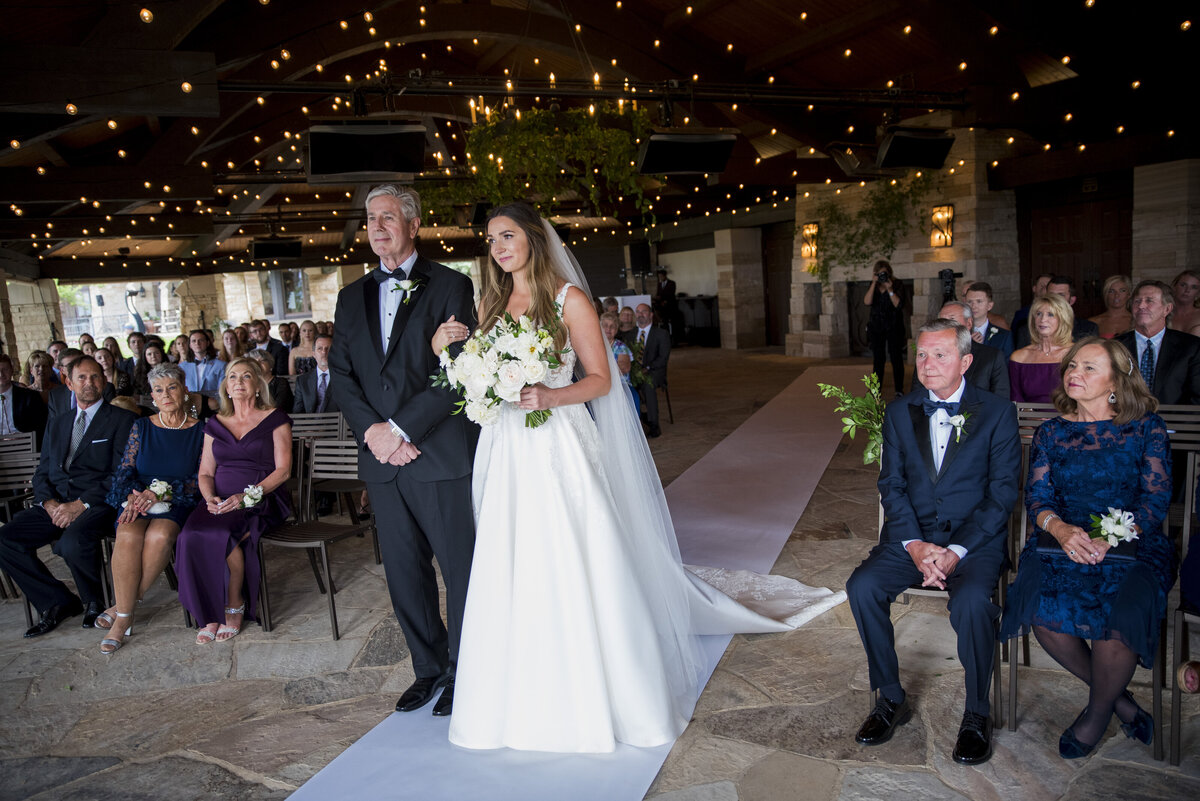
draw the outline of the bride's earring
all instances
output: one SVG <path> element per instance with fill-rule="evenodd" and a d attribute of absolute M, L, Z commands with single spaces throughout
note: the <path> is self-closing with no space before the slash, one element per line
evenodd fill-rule
<path fill-rule="evenodd" d="M 1108 397 L 1108 403 L 1111 405 L 1115 405 L 1117 401 L 1117 398 L 1113 390 Z"/>

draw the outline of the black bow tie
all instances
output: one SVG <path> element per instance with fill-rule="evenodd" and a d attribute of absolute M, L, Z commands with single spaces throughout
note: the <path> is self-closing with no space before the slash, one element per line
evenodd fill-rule
<path fill-rule="evenodd" d="M 382 285 L 389 280 L 406 280 L 407 276 L 399 269 L 389 273 L 381 268 L 377 268 L 371 271 L 372 276 L 377 283 Z"/>
<path fill-rule="evenodd" d="M 950 416 L 959 414 L 960 402 L 955 402 L 937 401 L 926 399 L 921 403 L 926 416 L 933 416 L 938 409 L 945 409 Z"/>

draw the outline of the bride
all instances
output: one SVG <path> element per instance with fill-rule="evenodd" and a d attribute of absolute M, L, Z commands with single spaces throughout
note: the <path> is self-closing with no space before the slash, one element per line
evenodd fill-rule
<path fill-rule="evenodd" d="M 683 568 L 661 485 L 639 423 L 628 402 L 579 266 L 552 228 L 533 208 L 520 202 L 495 209 L 487 224 L 490 259 L 484 269 L 478 320 L 487 331 L 505 314 L 527 315 L 539 325 L 556 323 L 562 364 L 541 384 L 523 389 L 518 404 L 503 403 L 497 422 L 483 427 L 474 462 L 473 494 L 477 532 L 457 669 L 450 741 L 474 749 L 507 748 L 555 752 L 609 752 L 619 742 L 645 748 L 672 742 L 686 727 L 708 671 L 697 642 L 700 634 L 784 631 L 810 616 L 803 608 L 832 600 L 834 594 L 786 579 L 703 568 L 705 578 L 729 592 L 752 594 L 775 619 L 752 611 Z M 432 343 L 435 352 L 470 335 L 466 326 L 451 319 L 438 328 Z M 531 430 L 523 425 L 527 411 L 554 410 L 545 424 Z"/>

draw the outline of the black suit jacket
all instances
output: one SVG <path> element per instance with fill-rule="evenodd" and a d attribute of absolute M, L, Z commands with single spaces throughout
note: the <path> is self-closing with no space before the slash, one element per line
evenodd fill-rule
<path fill-rule="evenodd" d="M 1073 341 L 1078 341 L 1086 337 L 1099 336 L 1099 329 L 1097 324 L 1085 318 L 1077 318 L 1074 321 L 1072 335 Z M 1025 321 L 1019 326 L 1013 330 L 1014 338 L 1014 350 L 1030 345 L 1031 341 L 1028 325 L 1028 316 Z"/>
<path fill-rule="evenodd" d="M 1156 364 L 1153 385 L 1149 388 L 1160 404 L 1175 405 L 1200 405 L 1200 338 L 1175 329 L 1166 329 Z M 1114 337 L 1129 350 L 1135 364 L 1139 364 L 1135 332 L 1128 331 Z"/>
<path fill-rule="evenodd" d="M 61 414 L 49 420 L 37 470 L 33 478 L 34 500 L 39 503 L 52 499 L 63 503 L 80 499 L 93 506 L 103 504 L 111 486 L 112 478 L 124 455 L 127 440 L 136 415 L 103 402 L 96 413 L 68 470 L 63 465 L 69 450 L 74 419 L 72 414 Z"/>
<path fill-rule="evenodd" d="M 655 325 L 651 325 L 648 331 L 643 353 L 642 362 L 657 388 L 667 385 L 667 370 L 671 349 L 670 335 L 663 329 Z M 633 351 L 640 330 L 636 327 L 624 333 L 620 336 Z"/>
<path fill-rule="evenodd" d="M 57 384 L 50 387 L 48 405 L 48 418 L 52 419 L 65 411 L 73 412 L 73 393 L 65 384 Z M 106 403 L 111 401 L 117 396 L 116 387 L 106 381 L 102 394 L 102 398 Z"/>
<path fill-rule="evenodd" d="M 12 421 L 15 428 L 21 432 L 34 432 L 38 450 L 40 451 L 48 417 L 48 408 L 37 391 L 13 383 L 12 390 Z"/>
<path fill-rule="evenodd" d="M 269 337 L 265 350 L 274 358 L 274 366 L 273 371 L 274 375 L 286 377 L 289 373 L 289 353 L 288 349 L 281 341 Z"/>
<path fill-rule="evenodd" d="M 297 376 L 295 386 L 294 401 L 292 407 L 293 413 L 312 413 L 335 412 L 340 410 L 331 389 L 333 380 L 332 372 L 329 376 L 324 403 L 318 407 L 317 394 L 318 371 L 315 369 Z"/>
<path fill-rule="evenodd" d="M 884 416 L 882 462 L 878 485 L 885 516 L 880 542 L 900 542 L 917 539 L 944 547 L 956 543 L 969 551 L 1004 548 L 1007 535 L 1007 522 L 1017 497 L 1021 450 L 1015 406 L 1009 401 L 979 390 L 968 382 L 964 390 L 960 412 L 967 419 L 959 439 L 952 432 L 940 471 L 935 470 L 927 418 L 921 406 L 927 391 L 914 392 L 888 404 Z"/>
<path fill-rule="evenodd" d="M 978 388 L 996 395 L 1004 399 L 1010 399 L 1010 384 L 1007 361 L 1002 352 L 996 348 L 972 341 L 971 349 L 972 363 L 964 375 L 967 381 Z M 926 391 L 915 369 L 910 391 Z"/>
<path fill-rule="evenodd" d="M 371 273 L 339 291 L 335 317 L 336 335 L 330 355 L 330 389 L 335 401 L 361 444 L 366 429 L 376 423 L 394 420 L 423 454 L 404 468 L 415 480 L 428 482 L 465 477 L 471 470 L 479 429 L 462 414 L 451 415 L 460 397 L 449 389 L 433 387 L 430 377 L 439 371 L 439 363 L 430 346 L 434 331 L 452 315 L 473 329 L 477 326 L 472 283 L 467 276 L 419 256 L 409 276 L 420 284 L 409 303 L 399 303 L 387 352 L 383 352 L 379 320 L 379 285 Z M 359 455 L 359 477 L 366 482 L 381 483 L 393 481 L 400 467 L 379 463 L 364 444 Z"/>

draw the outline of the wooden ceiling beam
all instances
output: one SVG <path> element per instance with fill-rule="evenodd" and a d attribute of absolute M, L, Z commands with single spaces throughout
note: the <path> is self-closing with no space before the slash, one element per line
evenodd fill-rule
<path fill-rule="evenodd" d="M 836 46 L 845 41 L 876 29 L 905 12 L 908 5 L 894 0 L 869 3 L 857 10 L 839 16 L 829 23 L 814 27 L 811 32 L 790 37 L 777 46 L 765 49 L 747 59 L 746 68 L 748 73 L 766 71 L 821 49 Z"/>
<path fill-rule="evenodd" d="M 0 168 L 0 202 L 21 204 L 78 202 L 80 197 L 103 202 L 168 201 L 212 199 L 214 189 L 211 175 L 197 168 L 177 166 L 168 172 L 157 172 L 152 179 L 139 175 L 136 168 L 128 166 L 54 168 L 39 176 L 32 168 Z"/>
<path fill-rule="evenodd" d="M 148 24 L 141 19 L 139 7 L 124 0 L 109 0 L 109 11 L 93 28 L 82 44 L 91 47 L 107 47 L 118 41 L 124 49 L 172 51 L 201 23 L 226 0 L 157 0 L 146 5 L 153 13 L 152 21 Z"/>

